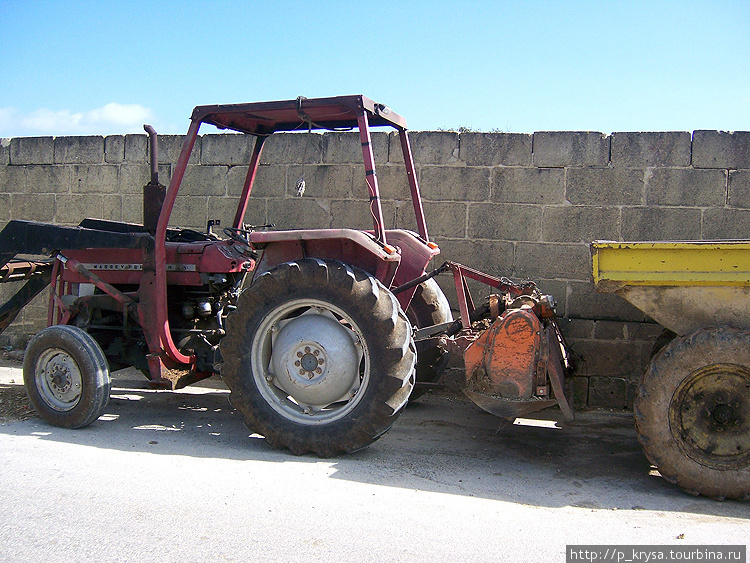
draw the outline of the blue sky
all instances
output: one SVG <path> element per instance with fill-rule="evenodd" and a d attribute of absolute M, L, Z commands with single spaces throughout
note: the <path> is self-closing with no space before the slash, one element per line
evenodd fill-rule
<path fill-rule="evenodd" d="M 750 0 L 702 1 L 494 1 L 315 1 L 175 2 L 159 0 L 121 2 L 0 0 L 0 137 L 36 135 L 104 134 L 142 131 L 141 124 L 150 121 L 160 133 L 184 133 L 194 105 L 362 93 L 406 116 L 410 129 L 459 128 L 527 132 L 546 130 L 647 131 L 710 129 L 750 131 Z"/>

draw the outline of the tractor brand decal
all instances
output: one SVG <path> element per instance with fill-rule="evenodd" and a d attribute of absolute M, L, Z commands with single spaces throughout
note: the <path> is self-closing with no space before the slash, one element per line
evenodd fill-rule
<path fill-rule="evenodd" d="M 141 271 L 143 268 L 142 264 L 137 263 L 129 264 L 114 264 L 99 263 L 95 264 L 84 264 L 84 267 L 92 271 Z M 167 264 L 166 269 L 171 272 L 192 272 L 197 271 L 197 266 L 194 264 Z"/>

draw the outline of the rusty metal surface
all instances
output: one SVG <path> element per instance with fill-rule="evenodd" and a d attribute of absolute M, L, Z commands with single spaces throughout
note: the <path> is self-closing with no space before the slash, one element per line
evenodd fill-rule
<path fill-rule="evenodd" d="M 509 310 L 499 318 L 472 344 L 464 352 L 467 379 L 471 380 L 476 391 L 513 399 L 530 399 L 535 392 L 535 377 L 542 339 L 540 322 L 533 313 L 525 309 Z"/>

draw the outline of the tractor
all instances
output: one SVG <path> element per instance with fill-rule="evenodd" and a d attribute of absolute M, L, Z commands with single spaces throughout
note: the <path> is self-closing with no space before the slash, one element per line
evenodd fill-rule
<path fill-rule="evenodd" d="M 73 227 L 12 219 L 0 233 L 1 281 L 27 280 L 23 286 L 0 310 L 0 332 L 38 294 L 49 286 L 48 326 L 31 339 L 24 356 L 24 382 L 30 399 L 40 416 L 51 425 L 82 428 L 103 415 L 110 393 L 110 372 L 130 366 L 142 371 L 154 388 L 177 389 L 218 374 L 230 389 L 230 400 L 249 428 L 275 447 L 326 457 L 359 450 L 383 435 L 394 423 L 409 399 L 440 383 L 451 357 L 464 361 L 460 376 L 450 375 L 453 384 L 485 411 L 510 419 L 558 404 L 566 420 L 574 418 L 564 390 L 569 355 L 555 319 L 554 300 L 530 282 L 518 283 L 451 262 L 430 266 L 441 250 L 429 237 L 405 119 L 384 105 L 357 94 L 349 96 L 196 107 L 168 187 L 158 182 L 158 134 L 149 126 L 151 178 L 143 189 L 143 225 L 88 218 Z M 274 230 L 272 225 L 255 226 L 244 223 L 265 140 L 276 132 L 310 133 L 323 130 L 358 130 L 373 229 L 320 229 Z M 205 231 L 170 226 L 170 219 L 200 128 L 204 124 L 246 135 L 252 153 L 233 222 L 222 229 L 218 221 L 209 221 Z M 371 135 L 375 126 L 397 131 L 416 221 L 416 231 L 385 228 Z M 456 320 L 435 277 L 444 273 L 451 276 L 457 292 L 458 314 Z M 489 287 L 489 296 L 474 300 L 469 280 Z M 304 179 L 296 187 L 302 196 Z"/>

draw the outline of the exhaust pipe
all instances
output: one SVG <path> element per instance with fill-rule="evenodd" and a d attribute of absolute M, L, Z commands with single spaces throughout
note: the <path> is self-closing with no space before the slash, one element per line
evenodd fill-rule
<path fill-rule="evenodd" d="M 153 235 L 155 234 L 159 218 L 166 194 L 166 187 L 158 182 L 158 144 L 157 133 L 151 125 L 145 124 L 144 129 L 148 134 L 149 138 L 150 156 L 150 173 L 151 175 L 149 183 L 144 186 L 143 193 L 143 224 L 146 231 Z"/>

